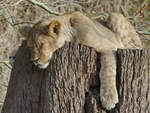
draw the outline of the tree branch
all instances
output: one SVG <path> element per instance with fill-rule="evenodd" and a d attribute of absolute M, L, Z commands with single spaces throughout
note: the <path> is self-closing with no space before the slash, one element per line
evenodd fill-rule
<path fill-rule="evenodd" d="M 7 68 L 8 66 L 8 69 L 12 69 L 13 68 L 9 65 L 9 61 L 0 61 L 0 64 L 4 64 Z"/>
<path fill-rule="evenodd" d="M 48 13 L 53 14 L 57 16 L 61 15 L 61 13 L 53 11 L 47 7 L 44 3 L 40 2 L 38 2 L 35 0 L 26 0 L 29 2 L 33 4 L 34 5 L 36 5 L 47 11 Z"/>
<path fill-rule="evenodd" d="M 137 33 L 145 35 L 150 35 L 150 32 L 144 31 L 136 31 Z"/>

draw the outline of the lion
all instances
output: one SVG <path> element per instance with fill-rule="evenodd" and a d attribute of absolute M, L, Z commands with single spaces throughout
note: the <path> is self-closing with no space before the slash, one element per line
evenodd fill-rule
<path fill-rule="evenodd" d="M 100 74 L 99 76 L 101 85 L 100 89 L 100 99 L 103 107 L 109 110 L 115 107 L 119 100 L 118 99 L 118 95 L 116 87 L 116 64 L 115 51 L 119 48 L 141 48 L 142 46 L 140 39 L 134 28 L 131 24 L 122 14 L 118 13 L 111 13 L 108 19 L 107 24 L 109 28 L 105 27 L 99 23 L 91 19 L 83 14 L 79 12 L 71 12 L 73 13 L 64 14 L 61 16 L 54 17 L 49 19 L 43 19 L 32 27 L 31 31 L 28 34 L 26 39 L 27 41 L 27 45 L 30 51 L 31 57 L 31 59 L 36 66 L 41 69 L 44 69 L 48 67 L 49 63 L 50 60 L 54 52 L 59 48 L 63 47 L 66 41 L 67 42 L 75 42 L 94 48 L 97 52 L 101 54 L 101 67 Z"/>

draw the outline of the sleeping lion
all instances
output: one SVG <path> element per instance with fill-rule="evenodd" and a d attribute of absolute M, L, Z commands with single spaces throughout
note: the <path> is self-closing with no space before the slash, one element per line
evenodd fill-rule
<path fill-rule="evenodd" d="M 99 23 L 91 19 L 79 12 L 74 12 L 66 14 L 59 16 L 49 19 L 44 19 L 39 22 L 33 26 L 31 30 L 28 34 L 26 38 L 27 40 L 27 45 L 30 50 L 31 55 L 31 59 L 36 66 L 42 69 L 46 69 L 49 64 L 49 62 L 54 52 L 59 48 L 63 47 L 64 44 L 71 41 L 75 42 L 94 48 L 95 50 L 101 54 L 101 69 L 99 77 L 100 77 L 101 88 L 100 93 L 100 99 L 103 106 L 105 108 L 109 110 L 115 107 L 115 104 L 118 103 L 118 96 L 116 88 L 116 64 L 115 51 L 119 48 L 141 48 L 142 46 L 140 39 L 138 35 L 133 27 L 127 19 L 122 15 L 118 13 L 113 13 L 109 16 L 107 24 L 110 29 L 109 29 L 105 27 Z"/>

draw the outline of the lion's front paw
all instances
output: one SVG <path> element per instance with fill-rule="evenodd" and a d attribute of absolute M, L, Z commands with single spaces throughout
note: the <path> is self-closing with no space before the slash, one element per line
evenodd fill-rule
<path fill-rule="evenodd" d="M 118 95 L 116 89 L 112 89 L 114 88 L 110 89 L 106 88 L 107 89 L 101 89 L 100 96 L 101 102 L 103 107 L 107 109 L 108 110 L 110 110 L 116 106 L 114 105 L 118 103 Z"/>

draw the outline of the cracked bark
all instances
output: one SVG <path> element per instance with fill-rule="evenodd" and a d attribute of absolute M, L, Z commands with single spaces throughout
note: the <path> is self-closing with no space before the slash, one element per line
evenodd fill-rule
<path fill-rule="evenodd" d="M 139 113 L 137 112 L 145 113 L 149 113 L 150 98 L 149 93 L 150 93 L 149 88 L 150 81 L 149 70 L 150 66 L 149 65 L 150 62 L 149 57 L 150 50 L 118 50 L 118 57 L 117 59 L 118 63 L 118 67 L 117 84 L 119 95 L 120 102 L 115 109 L 110 111 L 106 111 L 101 108 L 99 97 L 99 80 L 98 76 L 100 69 L 100 56 L 91 48 L 86 47 L 78 44 L 66 43 L 64 47 L 55 52 L 51 60 L 49 67 L 45 70 L 40 70 L 34 66 L 30 60 L 27 47 L 24 41 L 16 55 L 16 60 L 12 71 L 8 89 L 7 94 L 3 108 L 1 113 L 107 113 Z"/>

